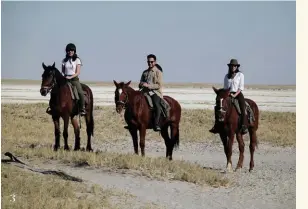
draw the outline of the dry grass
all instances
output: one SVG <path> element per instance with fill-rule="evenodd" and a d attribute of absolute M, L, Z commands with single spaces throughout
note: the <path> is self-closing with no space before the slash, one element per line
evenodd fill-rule
<path fill-rule="evenodd" d="M 50 116 L 45 113 L 45 104 L 26 105 L 4 104 L 2 107 L 2 152 L 9 151 L 22 156 L 31 158 L 37 157 L 44 159 L 55 159 L 64 161 L 66 163 L 75 163 L 86 162 L 93 166 L 102 167 L 106 167 L 114 169 L 128 169 L 137 171 L 142 175 L 159 179 L 173 179 L 205 185 L 206 184 L 214 186 L 224 186 L 229 182 L 215 171 L 204 169 L 200 166 L 182 161 L 176 161 L 170 162 L 164 158 L 151 158 L 147 157 L 143 158 L 132 154 L 122 154 L 106 152 L 101 152 L 97 154 L 93 153 L 75 152 L 66 152 L 60 151 L 56 153 L 50 149 L 50 145 L 54 143 L 53 126 Z M 115 113 L 112 108 L 99 108 L 95 110 L 95 122 L 96 120 L 95 139 L 96 143 L 103 143 L 107 140 L 121 140 L 127 134 L 122 127 L 123 122 L 120 116 Z M 31 145 L 37 145 L 42 146 L 35 149 L 27 148 Z M 72 128 L 70 128 L 69 139 L 73 138 Z M 83 132 L 83 139 L 86 137 Z M 72 144 L 72 139 L 68 141 Z"/>
<path fill-rule="evenodd" d="M 113 189 L 104 189 L 100 186 L 96 184 L 89 184 L 66 181 L 58 177 L 34 173 L 30 171 L 7 164 L 1 164 L 1 188 L 2 208 L 18 209 L 16 208 L 31 209 L 69 209 L 73 208 L 84 209 L 95 209 L 97 208 L 112 209 L 133 208 L 136 204 L 136 197 L 126 192 L 120 191 Z M 139 203 L 139 209 L 158 209 L 162 207 L 154 203 L 147 202 L 145 203 Z"/>
<path fill-rule="evenodd" d="M 54 209 L 59 208 L 63 209 L 80 208 L 80 209 L 87 208 L 101 208 L 102 205 L 107 209 L 116 209 L 117 207 L 113 206 L 110 198 L 124 194 L 117 194 L 115 191 L 104 189 L 96 185 L 90 186 L 83 184 L 63 180 L 58 177 L 42 175 L 43 174 L 36 174 L 26 170 L 9 165 L 1 164 L 1 188 L 2 208 L 8 208 L 12 209 L 23 208 L 27 208 L 31 209 L 36 208 L 45 208 Z"/>
<path fill-rule="evenodd" d="M 214 85 L 215 86 L 221 86 L 221 84 L 209 83 L 195 83 L 189 82 L 185 83 L 177 82 L 178 83 L 172 82 L 167 82 L 169 83 L 164 83 L 164 88 L 210 88 Z M 254 84 L 256 85 L 246 85 L 246 89 L 268 89 L 283 90 L 290 89 L 294 90 L 296 89 L 296 85 L 258 85 Z M 13 79 L 1 79 L 2 84 L 12 84 L 16 85 L 31 84 L 39 84 L 42 82 L 39 80 L 33 80 Z M 108 82 L 100 81 L 84 81 L 82 82 L 93 86 L 114 86 L 113 82 L 112 81 Z M 138 85 L 138 83 L 132 81 L 131 86 L 135 89 Z"/>
<path fill-rule="evenodd" d="M 45 113 L 47 104 L 2 104 L 2 138 L 3 142 L 8 141 L 17 141 L 23 143 L 32 143 L 41 145 L 45 143 L 49 144 L 53 142 L 53 125 L 51 117 Z M 260 111 L 260 123 L 257 135 L 260 143 L 266 142 L 276 146 L 295 146 L 296 142 L 296 113 L 284 112 L 274 112 Z M 204 142 L 208 141 L 220 143 L 218 136 L 207 132 L 212 127 L 214 120 L 213 110 L 188 110 L 184 109 L 180 126 L 180 138 L 181 142 Z M 106 107 L 96 106 L 94 112 L 95 128 L 94 133 L 95 139 L 95 143 L 102 144 L 107 141 L 120 142 L 130 137 L 129 132 L 122 127 L 126 125 L 123 117 L 116 113 L 114 106 Z M 155 140 L 162 141 L 160 134 L 148 129 L 146 139 L 149 140 Z M 82 139 L 86 139 L 85 127 L 85 123 L 82 118 L 82 128 L 81 133 Z M 73 130 L 70 124 L 69 129 L 69 137 L 73 140 Z M 249 140 L 248 134 L 244 140 Z M 38 132 L 43 129 L 47 131 Z M 60 122 L 63 128 L 63 122 Z"/>

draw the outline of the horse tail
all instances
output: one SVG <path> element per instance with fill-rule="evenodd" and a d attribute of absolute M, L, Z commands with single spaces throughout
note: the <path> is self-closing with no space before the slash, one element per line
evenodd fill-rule
<path fill-rule="evenodd" d="M 93 94 L 91 90 L 89 91 L 90 93 L 90 115 L 89 128 L 92 136 L 94 137 L 94 119 L 93 114 L 94 106 L 93 108 L 94 104 L 93 106 L 94 103 L 93 98 Z"/>
<path fill-rule="evenodd" d="M 178 148 L 179 147 L 180 139 L 179 127 L 177 127 L 175 136 L 174 137 L 175 141 L 174 144 L 174 148 Z"/>

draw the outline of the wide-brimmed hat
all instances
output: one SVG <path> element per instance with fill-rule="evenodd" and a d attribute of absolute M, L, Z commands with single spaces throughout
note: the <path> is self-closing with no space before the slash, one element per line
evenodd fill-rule
<path fill-rule="evenodd" d="M 237 66 L 239 67 L 240 65 L 237 60 L 238 59 L 231 59 L 229 64 L 227 64 L 228 66 L 232 65 Z"/>

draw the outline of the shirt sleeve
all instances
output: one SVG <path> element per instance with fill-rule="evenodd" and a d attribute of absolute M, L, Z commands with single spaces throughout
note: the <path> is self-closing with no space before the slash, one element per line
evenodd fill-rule
<path fill-rule="evenodd" d="M 240 79 L 239 84 L 239 88 L 242 92 L 244 89 L 244 74 L 242 73 L 240 73 Z"/>
<path fill-rule="evenodd" d="M 78 58 L 76 58 L 76 65 L 82 65 L 81 60 Z"/>
<path fill-rule="evenodd" d="M 228 80 L 227 74 L 226 76 L 225 74 L 224 83 L 224 89 L 229 89 Z"/>

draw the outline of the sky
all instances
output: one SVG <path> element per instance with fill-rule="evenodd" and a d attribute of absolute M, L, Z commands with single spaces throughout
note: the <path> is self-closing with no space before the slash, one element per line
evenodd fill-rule
<path fill-rule="evenodd" d="M 243 1 L 231 2 L 208 1 L 198 2 L 96 2 L 42 2 L 5 2 L 1 1 L 1 78 L 8 78 L 40 80 L 43 71 L 42 64 L 51 65 L 54 61 L 58 70 L 65 55 L 65 45 L 71 42 L 77 46 L 77 52 L 83 63 L 80 76 L 80 81 L 139 81 L 143 70 L 147 69 L 146 56 L 151 53 L 157 55 L 157 62 L 163 67 L 163 82 L 172 82 L 223 83 L 224 77 L 228 70 L 227 65 L 231 58 L 236 58 L 241 65 L 241 69 L 245 76 L 245 84 L 286 85 L 296 85 L 296 1 L 284 2 L 256 2 Z"/>

